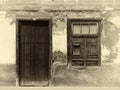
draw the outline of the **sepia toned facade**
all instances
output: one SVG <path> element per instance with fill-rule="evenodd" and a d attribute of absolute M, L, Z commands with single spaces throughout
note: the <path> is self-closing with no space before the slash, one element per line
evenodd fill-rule
<path fill-rule="evenodd" d="M 91 86 L 95 87 L 98 86 L 104 87 L 102 86 L 120 86 L 120 5 L 120 0 L 0 0 L 0 86 L 48 86 L 52 87 L 59 86 L 78 86 L 82 87 Z"/>

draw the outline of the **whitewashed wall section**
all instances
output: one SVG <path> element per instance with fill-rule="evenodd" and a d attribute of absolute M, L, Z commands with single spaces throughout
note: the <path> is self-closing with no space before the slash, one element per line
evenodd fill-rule
<path fill-rule="evenodd" d="M 16 37 L 15 39 L 16 32 L 14 31 L 16 31 L 15 24 L 14 22 L 11 26 L 10 23 L 12 20 L 11 18 L 6 18 L 6 12 L 2 11 L 0 11 L 0 64 L 8 63 L 9 64 L 15 64 L 16 60 L 16 53 L 15 55 L 16 49 L 16 43 L 15 45 L 16 41 Z"/>

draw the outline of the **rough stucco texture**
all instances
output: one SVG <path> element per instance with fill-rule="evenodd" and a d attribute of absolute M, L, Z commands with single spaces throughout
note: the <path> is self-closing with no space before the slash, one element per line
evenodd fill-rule
<path fill-rule="evenodd" d="M 67 7 L 63 7 L 58 6 L 57 8 L 61 9 L 61 7 L 63 11 L 55 10 L 57 11 L 50 11 L 49 7 L 47 7 L 48 11 L 41 10 L 37 10 L 33 12 L 32 10 L 34 6 L 30 7 L 31 6 L 25 6 L 21 9 L 25 9 L 24 11 L 12 11 L 5 10 L 7 11 L 0 11 L 0 63 L 3 64 L 8 64 L 6 63 L 15 64 L 16 62 L 16 25 L 15 20 L 17 16 L 24 17 L 29 17 L 33 19 L 33 18 L 37 17 L 48 18 L 46 17 L 52 18 L 53 22 L 52 25 L 52 44 L 53 50 L 52 48 L 53 54 L 52 72 L 51 85 L 54 86 L 120 86 L 120 45 L 120 21 L 120 11 L 114 11 L 114 7 L 104 6 L 103 4 L 103 7 L 97 7 L 90 11 L 88 10 L 78 10 L 80 8 L 75 8 L 73 9 L 77 9 L 76 11 L 71 9 L 67 10 L 65 8 Z M 102 18 L 102 22 L 101 41 L 101 54 L 102 52 L 101 58 L 102 66 L 100 67 L 93 67 L 85 69 L 77 69 L 71 68 L 67 66 L 67 18 Z M 3 86 L 8 86 L 6 85 L 14 86 L 16 77 L 15 71 L 15 67 L 14 66 L 4 65 L 6 66 L 2 65 L 0 67 L 0 73 L 1 71 L 0 78 L 0 85 Z M 36 8 L 38 9 L 38 8 L 42 9 L 44 6 Z M 101 10 L 96 10 L 96 8 L 98 9 L 99 8 Z M 25 11 L 26 9 L 27 7 L 28 11 Z M 52 9 L 55 8 L 53 5 Z M 27 5 L 28 0 L 26 2 Z M 77 1 L 81 2 L 81 0 Z M 109 1 L 111 2 L 111 0 L 107 0 Z M 67 0 L 63 0 L 66 1 L 67 3 Z M 117 0 L 115 0 L 116 3 Z"/>
<path fill-rule="evenodd" d="M 120 49 L 118 43 L 120 42 L 119 37 L 120 37 L 119 32 L 120 34 L 119 24 L 118 26 L 119 22 L 117 22 L 119 18 L 118 12 L 110 11 L 93 12 L 91 11 L 82 11 L 80 12 L 56 12 L 52 15 L 54 15 L 53 22 L 53 51 L 57 51 L 58 50 L 66 54 L 67 52 L 67 32 L 66 34 L 67 28 L 66 24 L 67 22 L 67 18 L 102 18 L 102 22 L 101 37 L 101 48 L 102 48 L 101 50 L 102 54 L 101 59 L 102 57 L 102 62 L 110 62 L 114 63 L 119 62 L 119 58 L 120 54 L 119 55 Z M 62 42 L 59 42 L 60 41 Z"/>
<path fill-rule="evenodd" d="M 86 69 L 80 68 L 74 69 L 76 68 L 70 68 L 65 65 L 61 65 L 57 64 L 58 65 L 54 65 L 54 71 L 52 77 L 53 75 L 52 80 L 52 86 L 67 86 L 76 87 L 74 86 L 81 87 L 102 87 L 100 86 L 105 87 L 119 87 L 120 85 L 120 65 L 108 65 L 110 64 L 103 65 L 100 67 L 87 67 Z"/>
<path fill-rule="evenodd" d="M 105 3 L 109 3 L 109 4 L 113 2 L 113 0 L 91 0 L 91 2 L 88 1 L 90 0 L 34 0 L 36 1 L 32 0 L 2 0 L 0 1 L 1 3 L 4 2 L 6 4 L 32 4 L 37 3 L 35 4 L 46 3 L 44 4 L 49 3 L 58 3 L 56 4 L 61 3 L 63 4 L 68 3 L 66 4 L 71 3 L 80 3 L 85 4 L 87 1 L 88 3 L 87 4 L 96 3 L 101 4 Z M 117 1 L 119 0 L 114 0 Z"/>
<path fill-rule="evenodd" d="M 54 35 L 56 35 L 56 38 L 53 38 L 54 44 L 53 42 L 54 46 L 55 44 L 53 57 L 55 57 L 57 58 L 52 60 L 54 60 L 53 66 L 52 81 L 52 85 L 55 86 L 112 86 L 120 86 L 120 77 L 119 79 L 120 74 L 120 70 L 118 69 L 120 66 L 120 33 L 120 28 L 119 19 L 120 19 L 119 15 L 119 11 L 102 11 L 98 12 L 86 11 L 82 11 L 80 12 L 57 12 L 53 14 L 54 16 L 53 21 L 54 19 L 53 34 Z M 66 60 L 68 58 L 66 58 L 67 56 L 61 59 L 61 57 L 65 56 L 67 51 L 66 44 L 68 42 L 63 42 L 65 41 L 67 36 L 63 36 L 66 38 L 62 40 L 60 37 L 60 35 L 66 35 L 66 29 L 67 18 L 102 18 L 102 22 L 101 41 L 101 61 L 102 65 L 99 67 L 88 67 L 85 69 L 81 68 L 77 68 L 77 69 L 68 67 L 66 62 L 63 63 L 62 60 Z M 61 53 L 63 52 L 63 56 L 60 56 L 58 53 L 62 52 Z M 61 43 L 65 46 L 62 46 L 62 49 L 60 49 L 61 45 L 60 43 Z M 62 41 L 57 43 L 59 44 L 56 47 L 57 41 Z"/>

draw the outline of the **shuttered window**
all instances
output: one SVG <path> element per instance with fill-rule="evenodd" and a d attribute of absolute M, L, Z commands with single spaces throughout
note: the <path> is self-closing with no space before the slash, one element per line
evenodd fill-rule
<path fill-rule="evenodd" d="M 72 19 L 68 25 L 70 26 L 69 35 L 70 35 L 69 37 L 70 43 L 69 43 L 70 45 L 69 50 L 71 51 L 67 51 L 71 53 L 69 55 L 71 62 L 71 64 L 74 66 L 78 65 L 81 66 L 96 66 L 100 65 L 100 36 L 99 38 L 100 34 L 100 21 L 98 20 L 73 20 L 72 22 Z"/>

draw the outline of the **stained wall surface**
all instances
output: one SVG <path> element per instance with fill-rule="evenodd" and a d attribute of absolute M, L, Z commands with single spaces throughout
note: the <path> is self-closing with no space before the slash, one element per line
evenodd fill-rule
<path fill-rule="evenodd" d="M 77 18 L 81 19 L 90 18 L 94 19 L 95 18 L 102 19 L 101 43 L 101 61 L 102 65 L 101 67 L 105 65 L 112 64 L 113 66 L 117 64 L 119 67 L 120 61 L 120 1 L 118 0 L 90 0 L 92 1 L 86 0 L 0 0 L 0 64 L 7 65 L 5 64 L 12 65 L 10 64 L 15 65 L 16 63 L 16 28 L 17 30 L 16 23 L 16 19 L 19 18 L 37 19 L 44 18 L 48 18 L 52 19 L 52 50 L 54 63 L 53 62 L 53 70 L 58 67 L 63 64 L 67 66 L 67 19 L 70 18 Z M 15 67 L 13 71 L 15 77 L 16 76 L 15 71 Z M 53 83 L 57 80 L 53 77 Z M 12 77 L 13 81 L 14 82 L 16 78 Z M 57 75 L 55 71 L 52 75 Z M 4 77 L 0 76 L 0 79 Z M 105 85 L 111 85 L 109 83 Z M 55 63 L 60 63 L 58 65 Z M 54 84 L 52 84 L 56 86 L 58 85 Z M 54 64 L 57 65 L 55 67 Z M 74 73 L 74 72 L 75 71 L 71 72 Z M 97 85 L 96 82 L 95 85 Z M 10 67 L 5 67 L 8 68 Z M 58 70 L 59 71 L 60 67 Z M 103 85 L 102 83 L 101 86 Z"/>

